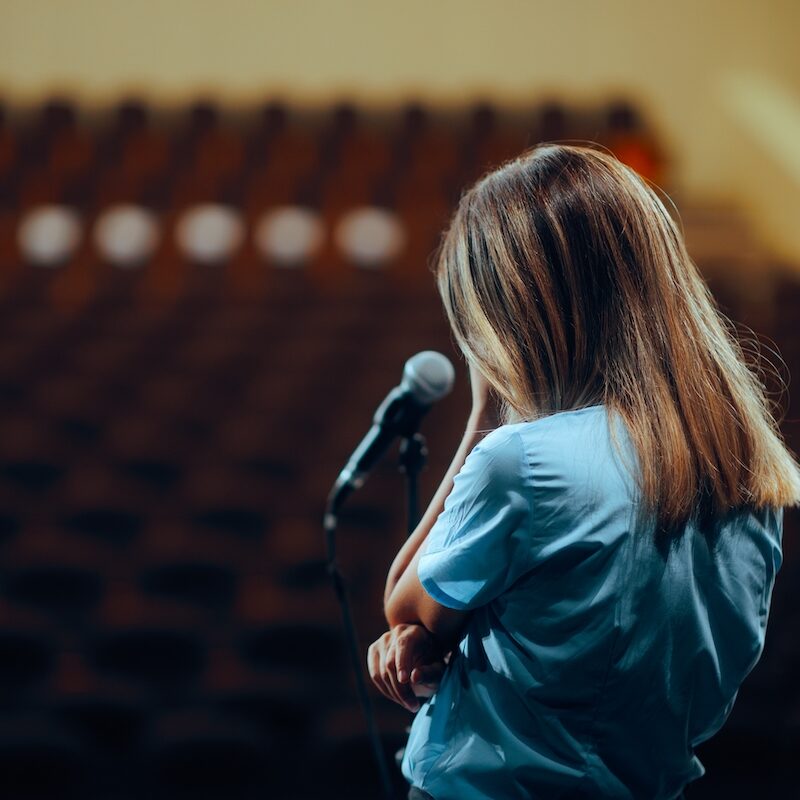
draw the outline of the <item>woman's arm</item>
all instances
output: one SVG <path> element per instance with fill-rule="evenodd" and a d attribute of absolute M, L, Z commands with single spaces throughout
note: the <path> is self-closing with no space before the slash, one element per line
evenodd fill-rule
<path fill-rule="evenodd" d="M 499 426 L 499 411 L 497 402 L 490 394 L 488 385 L 478 371 L 470 367 L 472 408 L 463 437 L 450 466 L 421 521 L 396 556 L 388 574 L 384 597 L 384 610 L 390 629 L 370 646 L 367 661 L 371 678 L 379 690 L 390 699 L 415 712 L 420 707 L 416 693 L 423 692 L 426 696 L 435 691 L 446 665 L 447 655 L 458 644 L 468 612 L 444 607 L 431 598 L 421 585 L 416 571 L 422 544 L 444 508 L 445 500 L 453 489 L 455 477 L 463 466 L 469 453 L 485 434 Z"/>
<path fill-rule="evenodd" d="M 398 587 L 401 582 L 407 586 L 412 583 L 409 568 L 413 569 L 415 578 L 419 549 L 444 508 L 444 501 L 453 489 L 453 481 L 471 451 L 487 431 L 493 430 L 499 425 L 498 402 L 490 395 L 488 383 L 474 367 L 470 367 L 470 383 L 472 391 L 472 407 L 464 434 L 447 471 L 422 518 L 416 528 L 400 549 L 390 567 L 383 598 L 386 615 L 390 625 L 400 622 L 415 622 L 421 620 L 397 619 L 393 612 L 394 608 L 408 603 L 400 603 Z"/>
<path fill-rule="evenodd" d="M 416 528 L 403 545 L 394 559 L 388 573 L 384 595 L 384 607 L 388 601 L 398 582 L 409 565 L 443 510 L 445 500 L 452 490 L 455 477 L 462 467 L 467 456 L 478 442 L 482 439 L 486 431 L 497 427 L 496 415 L 491 412 L 473 407 L 462 438 L 454 457 L 441 483 Z"/>

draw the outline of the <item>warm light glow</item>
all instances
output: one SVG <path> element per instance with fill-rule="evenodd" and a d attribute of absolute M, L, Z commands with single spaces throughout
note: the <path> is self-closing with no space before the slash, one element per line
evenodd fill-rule
<path fill-rule="evenodd" d="M 720 78 L 721 97 L 726 108 L 743 128 L 764 148 L 765 154 L 779 162 L 782 169 L 800 183 L 800 99 L 775 82 L 758 75 L 742 73 L 733 73 Z"/>

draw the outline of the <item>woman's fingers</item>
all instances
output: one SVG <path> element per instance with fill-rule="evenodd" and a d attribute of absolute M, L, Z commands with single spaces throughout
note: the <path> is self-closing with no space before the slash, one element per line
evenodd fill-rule
<path fill-rule="evenodd" d="M 430 634 L 421 626 L 415 625 L 406 627 L 398 633 L 395 651 L 396 673 L 401 684 L 409 687 L 411 693 L 417 700 L 421 697 L 429 697 L 431 692 L 424 690 L 414 678 L 418 668 L 423 667 L 432 657 L 436 645 Z M 436 672 L 431 674 L 438 678 L 440 673 Z M 413 709 L 416 710 L 416 702 Z"/>
<path fill-rule="evenodd" d="M 442 676 L 446 667 L 442 664 L 439 668 L 430 668 L 426 665 L 425 667 L 415 669 L 412 673 L 412 686 L 415 696 L 419 698 L 430 698 L 438 691 Z"/>
<path fill-rule="evenodd" d="M 392 701 L 413 711 L 418 709 L 419 703 L 410 686 L 399 684 L 395 672 L 395 654 L 391 631 L 384 634 L 369 647 L 367 660 L 370 677 L 379 691 Z"/>
<path fill-rule="evenodd" d="M 388 698 L 401 705 L 406 706 L 407 702 L 407 697 L 400 687 L 396 677 L 394 666 L 395 661 L 393 644 L 390 637 L 388 645 L 382 651 L 380 663 L 381 676 Z"/>
<path fill-rule="evenodd" d="M 369 674 L 376 688 L 383 694 L 392 699 L 384 683 L 383 672 L 381 664 L 382 662 L 383 636 L 372 644 L 369 648 L 367 661 Z"/>
<path fill-rule="evenodd" d="M 394 702 L 400 703 L 399 697 L 388 679 L 387 668 L 387 652 L 390 640 L 390 635 L 388 631 L 380 637 L 369 649 L 369 665 L 370 675 L 374 683 L 381 693 Z"/>
<path fill-rule="evenodd" d="M 396 645 L 396 668 L 398 676 L 401 682 L 411 682 L 411 673 L 415 667 L 432 663 L 440 659 L 440 647 L 429 632 L 422 625 L 410 625 L 402 627 L 397 636 Z"/>
<path fill-rule="evenodd" d="M 376 686 L 386 697 L 413 712 L 420 708 L 419 697 L 429 697 L 437 687 L 447 665 L 440 659 L 433 661 L 434 644 L 429 633 L 419 625 L 401 625 L 385 633 L 369 647 L 367 660 L 370 676 Z"/>
<path fill-rule="evenodd" d="M 410 686 L 407 682 L 402 682 L 399 678 L 397 669 L 398 657 L 398 651 L 402 638 L 396 628 L 393 632 L 391 644 L 387 649 L 385 669 L 386 673 L 386 678 L 397 698 L 398 702 L 409 710 L 414 711 L 418 710 L 419 703 Z"/>
<path fill-rule="evenodd" d="M 417 711 L 419 707 L 419 702 L 410 684 L 399 682 L 393 664 L 387 663 L 387 678 L 395 694 L 397 702 L 412 712 Z"/>
<path fill-rule="evenodd" d="M 436 685 L 440 682 L 445 670 L 446 666 L 441 660 L 430 664 L 420 665 L 412 670 L 410 679 L 413 684 Z"/>
<path fill-rule="evenodd" d="M 395 650 L 395 664 L 398 680 L 404 684 L 409 682 L 411 672 L 421 655 L 420 650 L 420 643 L 418 630 L 418 626 L 403 629 L 398 635 Z"/>

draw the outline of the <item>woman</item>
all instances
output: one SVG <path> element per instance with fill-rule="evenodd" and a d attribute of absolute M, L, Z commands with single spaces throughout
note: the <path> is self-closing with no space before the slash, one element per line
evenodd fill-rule
<path fill-rule="evenodd" d="M 415 797 L 454 800 L 532 798 L 675 798 L 705 771 L 692 749 L 722 727 L 741 684 L 761 654 L 774 578 L 781 564 L 783 507 L 800 503 L 800 470 L 780 436 L 763 388 L 686 251 L 682 236 L 657 195 L 639 176 L 608 153 L 589 147 L 540 144 L 486 176 L 464 194 L 438 250 L 437 282 L 454 336 L 470 367 L 474 405 L 460 446 L 428 510 L 393 562 L 386 583 L 385 610 L 390 629 L 368 649 L 370 675 L 383 694 L 417 712 L 401 767 Z"/>

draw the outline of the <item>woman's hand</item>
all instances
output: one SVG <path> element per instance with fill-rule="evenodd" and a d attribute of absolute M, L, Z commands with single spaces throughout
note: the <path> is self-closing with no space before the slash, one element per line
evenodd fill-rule
<path fill-rule="evenodd" d="M 445 670 L 444 654 L 437 641 L 424 626 L 415 624 L 400 624 L 386 632 L 369 647 L 367 659 L 370 676 L 376 686 L 386 697 L 413 712 L 418 711 L 420 704 L 415 689 L 420 696 L 428 696 L 435 691 Z"/>

